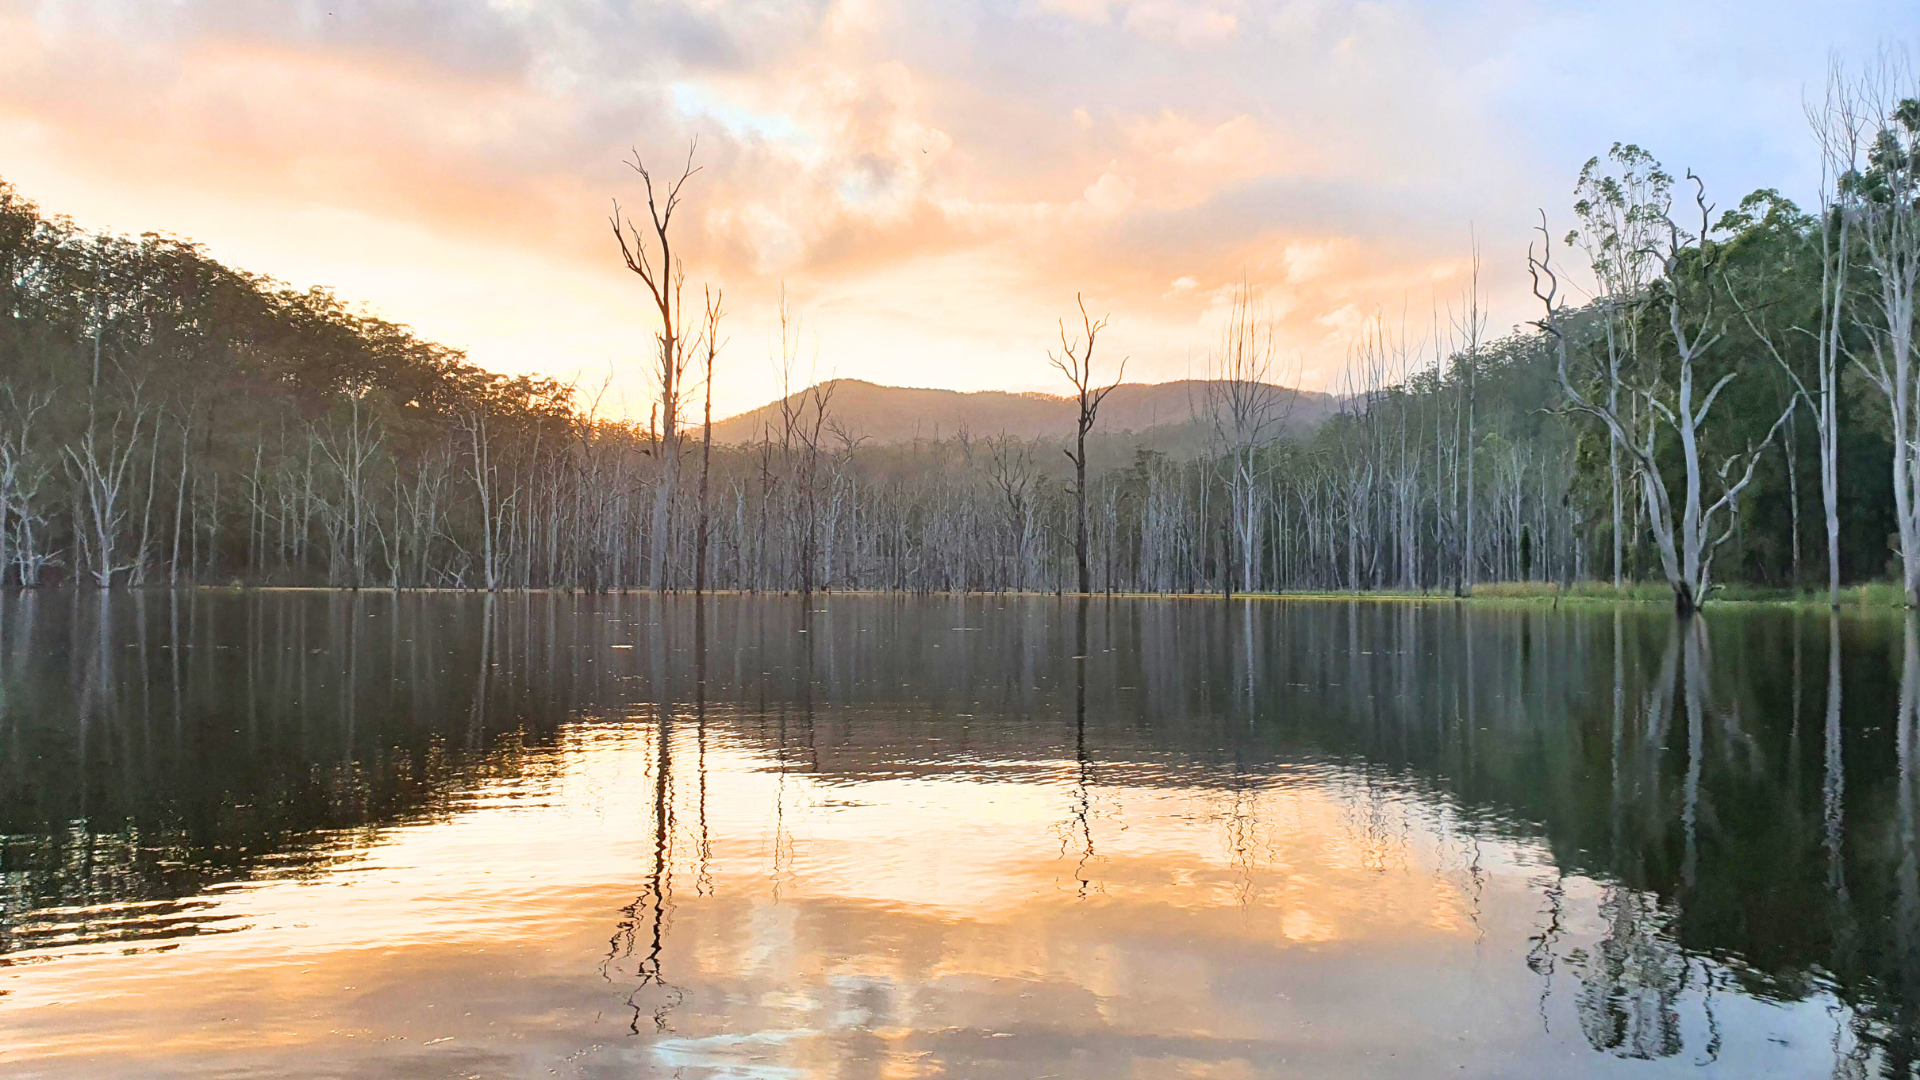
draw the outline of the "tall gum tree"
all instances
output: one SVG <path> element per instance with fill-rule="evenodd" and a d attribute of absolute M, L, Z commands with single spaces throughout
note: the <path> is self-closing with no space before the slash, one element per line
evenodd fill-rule
<path fill-rule="evenodd" d="M 1551 338 L 1555 352 L 1557 377 L 1569 410 L 1598 419 L 1637 468 L 1652 538 L 1679 615 L 1690 615 L 1710 593 L 1713 553 L 1733 535 L 1740 495 L 1751 483 L 1764 451 L 1798 404 L 1791 399 L 1759 443 L 1722 457 L 1712 470 L 1719 494 L 1709 502 L 1708 471 L 1701 441 L 1717 399 L 1740 372 L 1732 366 L 1703 389 L 1706 361 L 1725 334 L 1716 300 L 1719 280 L 1713 265 L 1717 252 L 1703 183 L 1692 172 L 1699 231 L 1690 235 L 1673 220 L 1668 204 L 1659 206 L 1667 232 L 1653 252 L 1662 273 L 1652 286 L 1648 306 L 1662 315 L 1670 354 L 1630 381 L 1613 382 L 1605 371 L 1600 394 L 1583 388 L 1573 379 L 1571 330 L 1543 214 L 1539 240 L 1527 255 L 1534 293 L 1545 313 L 1535 324 Z M 1662 429 L 1670 432 L 1682 476 L 1678 505 L 1661 467 Z M 1623 398 L 1640 405 L 1648 421 L 1636 429 L 1616 402 Z"/>
<path fill-rule="evenodd" d="M 1587 254 L 1595 288 L 1594 300 L 1604 333 L 1606 373 L 1604 382 L 1609 408 L 1626 421 L 1638 418 L 1621 412 L 1619 395 L 1622 380 L 1633 372 L 1640 353 L 1638 307 L 1645 302 L 1658 265 L 1654 252 L 1664 229 L 1672 179 L 1646 151 L 1635 145 L 1614 143 L 1605 158 L 1618 172 L 1607 173 L 1600 157 L 1591 158 L 1582 169 L 1576 187 L 1575 213 L 1581 224 L 1567 239 Z M 1617 589 L 1622 585 L 1625 535 L 1621 440 L 1608 439 L 1612 582 Z"/>

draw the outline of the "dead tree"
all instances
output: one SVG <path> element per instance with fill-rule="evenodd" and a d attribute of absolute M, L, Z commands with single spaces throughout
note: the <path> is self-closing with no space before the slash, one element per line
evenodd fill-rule
<path fill-rule="evenodd" d="M 504 562 L 501 542 L 509 510 L 517 492 L 504 494 L 500 490 L 499 468 L 495 461 L 494 446 L 487 412 L 483 409 L 470 409 L 458 417 L 459 426 L 469 437 L 469 477 L 474 484 L 482 526 L 482 579 L 485 590 L 492 591 L 501 588 Z"/>
<path fill-rule="evenodd" d="M 1034 490 L 1038 476 L 1031 447 L 1012 435 L 1004 434 L 989 441 L 989 478 L 1004 507 L 1007 539 L 1006 556 L 1008 563 L 1002 576 L 1003 587 L 1009 586 L 1016 592 L 1024 591 L 1026 586 L 1026 562 L 1037 524 L 1034 511 Z"/>
<path fill-rule="evenodd" d="M 1109 316 L 1094 321 L 1086 310 L 1083 298 L 1076 293 L 1076 302 L 1082 317 L 1084 337 L 1067 338 L 1063 319 L 1059 325 L 1062 354 L 1057 356 L 1049 349 L 1048 357 L 1052 365 L 1068 378 L 1076 393 L 1078 409 L 1075 449 L 1064 452 L 1074 464 L 1075 532 L 1074 547 L 1077 570 L 1078 591 L 1082 594 L 1091 594 L 1091 578 L 1089 565 L 1086 496 L 1086 438 L 1096 420 L 1099 406 L 1124 377 L 1125 357 L 1120 363 L 1113 382 L 1103 387 L 1094 385 L 1093 356 L 1098 333 L 1108 325 Z"/>
<path fill-rule="evenodd" d="M 128 482 L 148 408 L 140 400 L 140 385 L 134 383 L 128 403 L 103 430 L 96 408 L 97 391 L 89 396 L 87 426 L 77 446 L 63 448 L 70 475 L 79 492 L 75 532 L 95 585 L 102 590 L 110 587 L 115 573 L 135 568 L 138 560 L 121 563 L 118 551 L 120 535 L 131 508 L 125 503 Z"/>
<path fill-rule="evenodd" d="M 656 308 L 660 322 L 656 335 L 656 365 L 653 372 L 659 392 L 658 478 L 654 492 L 649 541 L 649 587 L 658 592 L 666 587 L 669 518 L 677 486 L 681 452 L 680 420 L 683 392 L 683 379 L 691 356 L 683 339 L 682 306 L 685 273 L 682 261 L 673 253 L 670 237 L 671 220 L 679 205 L 684 184 L 699 170 L 692 164 L 696 146 L 691 146 L 681 176 L 665 187 L 664 196 L 657 196 L 650 174 L 636 150 L 630 164 L 645 186 L 652 239 L 651 243 L 634 222 L 625 218 L 616 200 L 609 220 L 627 268 L 642 280 Z"/>
<path fill-rule="evenodd" d="M 344 543 L 348 585 L 356 589 L 364 585 L 369 558 L 366 534 L 369 526 L 375 526 L 367 471 L 385 439 L 374 416 L 362 409 L 371 387 L 363 383 L 347 388 L 345 393 L 350 405 L 346 432 L 341 432 L 335 423 L 314 431 L 313 438 L 337 477 L 342 503 L 335 511 L 339 518 L 337 533 Z"/>
<path fill-rule="evenodd" d="M 1213 434 L 1227 463 L 1228 511 L 1227 534 L 1232 550 L 1222 571 L 1229 590 L 1237 561 L 1242 593 L 1257 589 L 1260 529 L 1263 518 L 1255 501 L 1266 474 L 1260 460 L 1278 425 L 1282 423 L 1295 395 L 1272 383 L 1274 343 L 1271 323 L 1254 304 L 1250 285 L 1244 282 L 1236 291 L 1219 348 L 1209 354 L 1209 376 L 1205 403 Z"/>
<path fill-rule="evenodd" d="M 1851 232 L 1856 215 L 1847 210 L 1849 178 L 1857 175 L 1863 119 L 1837 65 L 1830 72 L 1826 95 L 1820 108 L 1808 107 L 1808 118 L 1821 151 L 1822 173 L 1818 229 L 1821 265 L 1821 294 L 1817 327 L 1791 326 L 1781 334 L 1766 320 L 1766 312 L 1741 304 L 1737 291 L 1729 290 L 1746 324 L 1791 383 L 1796 397 L 1812 414 L 1817 438 L 1828 569 L 1828 595 L 1830 607 L 1839 604 L 1840 561 L 1838 499 L 1839 423 L 1837 413 L 1840 372 L 1845 360 L 1843 330 L 1848 307 L 1849 271 L 1854 260 Z M 1788 361 L 1784 335 L 1794 333 L 1806 334 L 1815 344 L 1815 373 L 1811 388 Z M 1790 499 L 1794 512 L 1794 550 L 1798 585 L 1798 495 Z M 1796 484 L 1796 471 L 1789 441 L 1789 481 Z"/>
<path fill-rule="evenodd" d="M 25 587 L 37 584 L 39 571 L 48 558 L 37 549 L 36 528 L 47 521 L 38 502 L 38 493 L 49 472 L 32 451 L 32 429 L 35 418 L 52 400 L 51 394 L 25 394 L 24 401 L 11 385 L 4 389 L 11 415 L 0 432 L 0 587 L 4 587 L 9 565 L 18 563 L 20 584 Z"/>
<path fill-rule="evenodd" d="M 718 336 L 720 322 L 723 317 L 722 296 L 718 289 L 706 292 L 703 334 L 704 350 L 703 407 L 701 459 L 696 536 L 694 591 L 697 596 L 706 589 L 711 510 L 710 503 L 710 484 L 712 441 L 712 382 L 715 359 L 722 344 Z"/>

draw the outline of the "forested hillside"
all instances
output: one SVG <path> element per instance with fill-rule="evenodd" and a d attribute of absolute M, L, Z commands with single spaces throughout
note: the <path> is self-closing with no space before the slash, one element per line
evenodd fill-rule
<path fill-rule="evenodd" d="M 184 239 L 87 234 L 0 183 L 0 583 L 8 587 L 217 583 L 478 587 L 986 590 L 1078 588 L 1082 512 L 1087 587 L 1097 590 L 1468 589 L 1485 580 L 1664 580 L 1688 605 L 1725 580 L 1805 586 L 1901 574 L 1920 582 L 1920 507 L 1915 506 L 1913 335 L 1918 105 L 1908 100 L 1854 122 L 1850 142 L 1827 140 L 1828 183 L 1811 211 L 1765 190 L 1718 210 L 1704 181 L 1677 180 L 1639 149 L 1619 145 L 1573 180 L 1573 234 L 1543 234 L 1527 258 L 1541 302 L 1538 327 L 1489 341 L 1476 295 L 1461 296 L 1417 335 L 1376 321 L 1356 344 L 1347 392 L 1304 403 L 1269 383 L 1276 349 L 1251 285 L 1208 355 L 1207 381 L 1183 387 L 1192 452 L 1172 453 L 1128 433 L 1146 414 L 1082 357 L 1105 324 L 1087 314 L 1056 362 L 1087 391 L 1070 399 L 1001 395 L 1024 409 L 991 434 L 960 423 L 907 435 L 858 431 L 839 411 L 870 384 L 811 386 L 706 439 L 695 396 L 739 358 L 709 349 L 723 314 L 715 299 L 693 327 L 672 307 L 655 366 L 668 405 L 649 426 L 588 418 L 555 382 L 496 376 L 322 291 L 302 292 L 221 264 Z M 1048 342 L 1035 342 L 1036 378 L 1047 375 Z"/>
<path fill-rule="evenodd" d="M 832 379 L 833 399 L 841 427 L 856 437 L 883 444 L 943 439 L 963 432 L 982 437 L 1011 435 L 1024 439 L 1047 439 L 1074 428 L 1076 405 L 1072 399 L 1053 394 L 994 391 L 961 392 L 949 390 L 879 385 L 859 379 Z M 1209 391 L 1209 381 L 1196 379 L 1157 384 L 1120 383 L 1100 408 L 1101 427 L 1108 432 L 1140 435 L 1155 431 L 1154 447 L 1171 451 L 1196 449 L 1205 442 L 1207 423 L 1202 413 Z M 1288 388 L 1277 401 L 1281 427 L 1292 433 L 1307 431 L 1340 411 L 1343 402 L 1335 395 Z M 752 443 L 780 424 L 782 403 L 778 401 L 713 423 L 715 442 Z"/>

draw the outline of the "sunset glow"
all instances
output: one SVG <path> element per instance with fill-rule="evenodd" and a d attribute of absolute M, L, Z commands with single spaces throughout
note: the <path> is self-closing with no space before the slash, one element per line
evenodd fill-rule
<path fill-rule="evenodd" d="M 1077 291 L 1114 316 L 1111 346 L 1140 381 L 1175 379 L 1202 368 L 1216 313 L 1236 281 L 1251 280 L 1278 319 L 1291 376 L 1307 388 L 1332 388 L 1362 322 L 1377 314 L 1419 336 L 1434 306 L 1458 301 L 1477 236 L 1495 331 L 1527 319 L 1522 254 L 1535 205 L 1561 223 L 1579 164 L 1616 140 L 1637 141 L 1704 175 L 1725 200 L 1784 177 L 1809 189 L 1818 177 L 1811 140 L 1794 121 L 1831 48 L 1863 53 L 1912 13 L 1896 3 L 1724 5 L 1587 4 L 1541 15 L 1533 6 L 1209 0 L 1055 0 L 915 6 L 872 3 L 446 3 L 0 3 L 0 174 L 46 208 L 92 228 L 170 231 L 205 243 L 218 259 L 303 286 L 323 285 L 502 371 L 547 373 L 593 386 L 612 373 L 614 410 L 645 415 L 649 391 L 640 366 L 653 331 L 643 292 L 620 266 L 605 220 L 612 201 L 643 197 L 623 159 L 634 149 L 663 171 L 700 140 L 683 244 L 691 281 L 725 288 L 732 327 L 715 412 L 747 409 L 773 394 L 774 301 L 783 283 L 795 299 L 812 371 L 905 385 L 1056 390 L 1044 353 Z M 1612 60 L 1654 20 L 1665 32 L 1626 62 Z"/>

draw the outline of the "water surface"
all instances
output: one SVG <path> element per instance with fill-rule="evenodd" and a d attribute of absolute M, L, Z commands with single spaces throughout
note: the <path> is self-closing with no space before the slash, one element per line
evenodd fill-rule
<path fill-rule="evenodd" d="M 799 598 L 201 592 L 0 597 L 0 1072 L 29 1076 L 1327 1077 L 1912 1076 L 1920 1018 L 1920 850 L 1915 837 L 1920 641 L 1902 618 L 1745 611 L 1678 624 L 1666 613 L 1345 601 Z"/>

